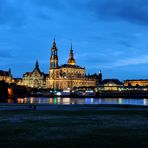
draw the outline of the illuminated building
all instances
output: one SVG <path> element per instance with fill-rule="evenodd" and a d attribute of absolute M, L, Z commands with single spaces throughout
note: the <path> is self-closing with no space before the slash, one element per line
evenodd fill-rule
<path fill-rule="evenodd" d="M 97 74 L 96 77 L 89 76 L 89 77 L 85 75 L 85 68 L 80 66 L 76 65 L 76 62 L 74 58 L 74 54 L 73 52 L 72 45 L 70 51 L 70 56 L 68 60 L 67 64 L 61 65 L 59 67 L 58 62 L 58 49 L 57 49 L 55 40 L 54 39 L 53 45 L 51 49 L 50 65 L 49 76 L 47 80 L 47 86 L 48 88 L 57 89 L 65 89 L 69 88 L 71 89 L 75 87 L 83 87 L 96 86 L 97 84 L 98 79 L 99 79 L 100 74 L 99 72 L 99 77 Z"/>
<path fill-rule="evenodd" d="M 57 49 L 55 40 L 54 39 L 53 45 L 51 49 L 50 64 L 49 74 L 45 74 L 42 72 L 40 70 L 38 62 L 37 61 L 34 69 L 33 72 L 26 72 L 23 76 L 22 81 L 19 79 L 17 79 L 17 84 L 19 85 L 23 85 L 29 87 L 36 88 L 40 88 L 59 89 L 63 89 L 61 90 L 67 89 L 71 89 L 75 87 L 88 87 L 93 86 L 93 87 L 97 86 L 98 82 L 102 80 L 102 75 L 101 70 L 98 75 L 96 74 L 92 75 L 88 75 L 86 76 L 85 72 L 85 68 L 80 66 L 76 65 L 76 60 L 74 59 L 74 55 L 72 47 L 72 44 L 71 46 L 69 58 L 67 62 L 67 64 L 59 65 L 58 62 L 58 49 Z"/>
<path fill-rule="evenodd" d="M 101 84 L 99 84 L 97 89 L 99 90 L 106 91 L 121 91 L 119 90 L 123 89 L 123 83 L 121 82 L 117 79 L 105 79 L 101 82 L 99 83 Z"/>
<path fill-rule="evenodd" d="M 124 86 L 148 86 L 148 79 L 141 79 L 137 80 L 125 80 L 124 82 Z"/>
<path fill-rule="evenodd" d="M 39 65 L 38 62 L 38 60 L 35 65 L 35 67 L 33 71 L 31 72 L 26 72 L 23 76 L 22 80 L 22 84 L 20 85 L 26 85 L 24 86 L 35 88 L 46 88 L 46 77 L 47 75 L 40 71 Z"/>
<path fill-rule="evenodd" d="M 11 70 L 10 69 L 7 71 L 0 70 L 0 81 L 2 81 L 2 80 L 8 83 L 12 83 L 14 81 L 11 73 Z"/>

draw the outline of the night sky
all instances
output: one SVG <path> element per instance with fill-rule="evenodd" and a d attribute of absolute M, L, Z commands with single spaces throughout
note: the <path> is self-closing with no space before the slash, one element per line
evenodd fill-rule
<path fill-rule="evenodd" d="M 100 68 L 103 74 L 103 78 L 117 78 L 121 80 L 130 79 L 148 79 L 148 0 L 0 0 L 0 70 L 7 70 L 11 68 L 14 77 L 22 77 L 23 73 L 28 72 L 33 70 L 36 60 L 38 60 L 42 71 L 48 74 L 49 68 L 50 51 L 54 37 L 56 40 L 59 56 L 59 64 L 64 64 L 68 60 L 71 41 L 73 45 L 74 54 L 77 64 L 86 68 L 86 73 L 99 73 Z"/>

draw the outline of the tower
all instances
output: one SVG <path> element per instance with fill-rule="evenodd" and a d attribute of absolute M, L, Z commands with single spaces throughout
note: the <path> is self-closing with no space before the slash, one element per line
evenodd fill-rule
<path fill-rule="evenodd" d="M 100 83 L 102 80 L 102 76 L 103 78 L 102 73 L 100 69 L 98 76 L 98 82 Z"/>
<path fill-rule="evenodd" d="M 54 40 L 53 45 L 51 49 L 51 53 L 50 62 L 50 69 L 58 68 L 58 56 L 56 44 L 55 39 Z"/>
<path fill-rule="evenodd" d="M 68 65 L 76 65 L 75 58 L 74 60 L 74 56 L 72 48 L 72 44 L 71 43 L 70 56 L 68 60 Z"/>
<path fill-rule="evenodd" d="M 53 79 L 51 80 L 56 79 L 59 77 L 58 72 L 58 48 L 57 50 L 55 39 L 54 39 L 52 48 L 51 49 L 50 65 L 49 75 L 49 79 Z M 56 89 L 56 82 L 55 84 L 53 80 L 51 84 L 50 82 L 50 87 Z"/>
<path fill-rule="evenodd" d="M 9 67 L 8 74 L 10 76 L 12 76 L 11 71 L 11 69 Z"/>

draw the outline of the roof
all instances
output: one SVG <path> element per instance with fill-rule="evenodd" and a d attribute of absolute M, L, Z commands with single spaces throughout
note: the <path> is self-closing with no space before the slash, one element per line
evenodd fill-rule
<path fill-rule="evenodd" d="M 32 74 L 32 72 L 25 72 L 27 73 L 23 74 L 23 76 L 28 75 L 26 76 L 31 76 Z"/>
<path fill-rule="evenodd" d="M 42 73 L 39 67 L 38 61 L 37 60 L 34 68 L 32 72 L 26 72 L 23 76 L 24 78 L 25 75 L 29 76 L 33 76 L 32 75 L 36 70 L 40 75 L 44 75 L 43 71 Z"/>
<path fill-rule="evenodd" d="M 118 79 L 105 79 L 101 82 L 99 83 L 101 84 L 114 83 L 118 85 L 122 85 L 122 81 L 121 83 Z"/>
<path fill-rule="evenodd" d="M 73 68 L 84 69 L 86 69 L 77 65 L 71 65 L 65 64 L 58 67 L 61 68 Z"/>

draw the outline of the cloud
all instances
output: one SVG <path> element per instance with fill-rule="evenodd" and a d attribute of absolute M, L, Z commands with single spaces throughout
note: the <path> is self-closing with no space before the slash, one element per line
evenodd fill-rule
<path fill-rule="evenodd" d="M 120 59 L 116 61 L 115 62 L 108 65 L 108 67 L 112 67 L 112 68 L 125 66 L 134 65 L 144 64 L 148 63 L 148 55 L 142 55 L 137 57 L 125 58 L 120 60 Z"/>
<path fill-rule="evenodd" d="M 18 7 L 17 6 L 19 5 L 14 5 L 12 4 L 16 1 L 9 0 L 11 1 L 7 0 L 1 0 L 0 3 L 0 25 L 5 25 L 13 27 L 19 27 L 24 25 L 25 23 L 25 16 L 22 10 Z"/>
<path fill-rule="evenodd" d="M 83 62 L 84 64 L 87 63 L 87 65 L 91 65 L 89 66 L 96 65 L 101 65 L 99 64 L 104 65 L 109 65 L 110 63 L 114 63 L 115 59 L 120 58 L 119 56 L 122 55 L 123 52 L 121 51 L 114 51 L 114 53 L 112 49 L 107 49 L 105 53 L 103 52 L 100 52 L 96 53 L 98 52 L 93 53 L 89 53 L 89 52 L 78 55 L 77 54 L 77 59 L 75 60 Z M 107 51 L 108 54 L 106 54 Z M 107 58 L 110 57 L 112 58 Z"/>
<path fill-rule="evenodd" d="M 119 19 L 133 23 L 141 24 L 144 25 L 148 25 L 148 1 L 146 0 L 133 0 L 135 1 L 129 0 L 96 0 L 92 0 L 88 2 L 87 10 L 88 9 L 96 15 L 99 19 L 108 20 L 121 20 Z"/>
<path fill-rule="evenodd" d="M 0 59 L 9 59 L 13 57 L 13 55 L 7 50 L 0 50 Z"/>
<path fill-rule="evenodd" d="M 63 10 L 65 7 L 65 0 L 64 2 L 60 0 L 31 0 L 32 4 L 35 4 L 36 6 L 49 8 L 49 9 L 58 10 L 56 11 Z"/>
<path fill-rule="evenodd" d="M 122 40 L 120 40 L 116 42 L 120 45 L 126 46 L 124 47 L 130 48 L 134 46 L 129 42 L 131 41 Z"/>

